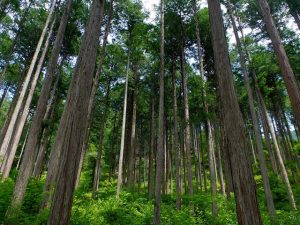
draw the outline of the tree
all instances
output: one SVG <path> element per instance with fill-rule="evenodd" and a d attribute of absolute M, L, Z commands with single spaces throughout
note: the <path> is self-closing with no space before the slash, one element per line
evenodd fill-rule
<path fill-rule="evenodd" d="M 269 35 L 273 45 L 274 50 L 276 54 L 282 74 L 290 99 L 294 115 L 299 129 L 300 129 L 300 91 L 293 71 L 291 66 L 287 55 L 283 45 L 279 34 L 277 30 L 273 19 L 271 13 L 267 0 L 258 0 L 262 16 L 266 26 Z"/>
<path fill-rule="evenodd" d="M 31 76 L 34 70 L 37 60 L 40 51 L 45 38 L 47 33 L 48 28 L 53 16 L 56 1 L 54 0 L 51 5 L 47 19 L 42 32 L 33 57 L 29 68 L 24 81 L 18 97 L 18 99 L 14 108 L 13 113 L 9 121 L 7 130 L 3 130 L 5 131 L 4 137 L 1 144 L 0 153 L 0 158 L 3 158 L 4 154 L 7 152 L 11 138 L 12 138 L 15 124 L 17 120 L 17 118 L 21 110 L 22 105 L 27 91 Z"/>
<path fill-rule="evenodd" d="M 154 217 L 154 221 L 153 221 L 155 225 L 160 225 L 160 217 L 161 195 L 161 187 L 163 171 L 164 159 L 165 155 L 164 154 L 164 117 L 164 64 L 164 21 L 164 0 L 161 0 L 160 5 L 160 62 L 159 95 L 159 102 L 158 125 L 158 139 L 157 143 L 156 164 L 155 189 L 155 194 Z"/>
<path fill-rule="evenodd" d="M 90 89 L 92 88 L 93 74 L 95 66 L 99 32 L 103 15 L 104 1 L 95 0 L 92 5 L 90 16 L 81 45 L 72 80 L 70 86 L 66 103 L 54 145 L 61 152 L 61 156 L 59 160 L 59 167 L 55 189 L 53 196 L 53 200 L 48 220 L 48 225 L 69 224 L 73 196 L 78 169 L 84 137 L 84 132 L 87 128 L 87 113 L 86 109 L 88 106 L 90 95 Z"/>
<path fill-rule="evenodd" d="M 214 52 L 215 66 L 218 82 L 222 108 L 224 116 L 223 122 L 228 141 L 228 147 L 233 184 L 236 202 L 236 207 L 239 224 L 258 224 L 258 225 L 262 224 L 256 194 L 256 187 L 248 157 L 250 150 L 247 144 L 243 120 L 240 111 L 235 93 L 232 74 L 224 31 L 222 14 L 219 0 L 209 0 L 208 2 L 211 28 L 212 32 L 212 39 Z M 233 124 L 232 121 L 236 121 Z"/>
<path fill-rule="evenodd" d="M 238 30 L 233 14 L 231 5 L 227 1 L 227 7 L 230 18 L 233 28 L 236 41 L 239 54 L 240 62 L 241 67 L 243 72 L 244 80 L 248 97 L 248 101 L 250 109 L 251 119 L 253 124 L 258 154 L 259 163 L 263 181 L 267 204 L 269 214 L 271 218 L 275 218 L 275 210 L 272 193 L 269 180 L 267 167 L 265 158 L 263 150 L 263 146 L 262 139 L 260 132 L 259 121 L 256 112 L 254 104 L 254 100 L 252 90 L 250 84 L 249 73 L 246 64 L 246 58 L 243 50 L 241 41 L 239 37 Z"/>
<path fill-rule="evenodd" d="M 37 104 L 37 108 L 35 113 L 33 119 L 29 132 L 22 162 L 20 168 L 20 173 L 17 179 L 14 191 L 13 200 L 13 204 L 20 204 L 23 200 L 27 185 L 33 169 L 34 163 L 35 162 L 34 157 L 39 153 L 35 152 L 38 150 L 38 141 L 42 128 L 42 124 L 47 108 L 48 101 L 51 90 L 52 85 L 55 75 L 58 60 L 60 51 L 62 46 L 63 39 L 66 28 L 69 15 L 71 11 L 72 0 L 68 0 L 66 3 L 63 16 L 62 16 L 53 48 L 53 51 L 49 63 L 45 81 Z"/>

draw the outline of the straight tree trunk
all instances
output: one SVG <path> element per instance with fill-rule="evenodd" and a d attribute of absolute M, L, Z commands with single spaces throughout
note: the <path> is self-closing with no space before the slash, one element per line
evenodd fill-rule
<path fill-rule="evenodd" d="M 206 166 L 204 158 L 204 149 L 202 137 L 201 125 L 200 127 L 200 149 L 202 157 L 202 159 L 200 161 L 201 165 L 202 163 L 203 172 L 204 188 L 205 193 L 207 190 L 206 169 L 205 165 Z"/>
<path fill-rule="evenodd" d="M 273 150 L 270 137 L 269 134 L 270 133 L 268 128 L 268 124 L 266 122 L 268 121 L 262 120 L 263 127 L 263 131 L 265 135 L 266 144 L 269 154 L 272 168 L 274 173 L 277 174 L 278 174 L 278 169 L 275 156 Z"/>
<path fill-rule="evenodd" d="M 164 64 L 165 66 L 164 59 L 165 55 L 164 46 L 165 48 L 164 41 L 165 37 L 164 26 L 164 10 L 165 5 L 164 0 L 161 0 L 160 7 L 160 72 L 159 79 L 160 83 L 159 88 L 159 104 L 158 127 L 158 138 L 156 158 L 156 168 L 155 187 L 155 191 L 154 214 L 154 222 L 153 220 L 154 225 L 160 225 L 160 217 L 161 195 L 161 186 L 163 174 L 164 158 L 164 114 L 165 116 L 164 107 L 164 90 L 165 92 L 164 83 Z"/>
<path fill-rule="evenodd" d="M 34 168 L 32 173 L 33 177 L 37 177 L 36 178 L 40 176 L 43 168 L 43 164 L 47 149 L 48 149 L 50 136 L 52 132 L 51 131 L 49 125 L 45 127 L 43 127 L 41 134 L 41 140 L 37 146 L 36 152 L 35 163 Z M 43 121 L 47 121 L 48 119 L 51 123 L 52 122 L 55 114 L 55 107 L 57 99 L 57 95 L 56 97 L 58 85 L 60 79 L 59 74 L 63 65 L 63 63 L 65 59 L 63 58 L 61 62 L 60 67 L 57 71 L 56 81 L 55 82 L 51 91 L 51 95 L 49 99 L 45 115 L 44 116 Z"/>
<path fill-rule="evenodd" d="M 35 72 L 34 74 L 30 85 L 28 94 L 26 98 L 25 104 L 23 108 L 20 112 L 20 118 L 15 128 L 16 129 L 11 140 L 10 139 L 9 151 L 11 151 L 7 155 L 7 159 L 6 164 L 4 168 L 2 178 L 4 179 L 8 177 L 10 173 L 10 172 L 15 156 L 23 131 L 29 112 L 29 110 L 34 93 L 44 62 L 48 49 L 51 36 L 52 36 L 53 28 L 55 23 L 55 19 L 54 19 L 50 28 L 48 36 L 46 41 L 40 58 Z"/>
<path fill-rule="evenodd" d="M 11 117 L 5 134 L 3 135 L 4 137 L 1 143 L 0 154 L 0 158 L 2 158 L 8 149 L 7 149 L 11 140 L 14 128 L 16 121 L 21 109 L 21 106 L 24 101 L 25 95 L 27 91 L 30 81 L 33 72 L 38 58 L 39 53 L 47 33 L 48 28 L 53 16 L 56 0 L 53 0 L 53 1 L 50 8 L 49 14 L 48 16 L 41 35 L 34 54 L 29 68 L 22 86 L 20 92 L 17 102 Z"/>
<path fill-rule="evenodd" d="M 89 147 L 88 143 L 89 139 L 90 129 L 92 117 L 92 113 L 94 106 L 94 101 L 96 93 L 98 89 L 99 83 L 99 79 L 102 72 L 102 69 L 105 56 L 105 52 L 107 43 L 108 36 L 110 31 L 112 17 L 113 15 L 113 6 L 114 0 L 110 0 L 110 7 L 108 15 L 108 20 L 106 25 L 105 32 L 103 38 L 103 44 L 101 49 L 100 50 L 100 57 L 95 76 L 93 80 L 93 84 L 91 92 L 91 96 L 90 101 L 88 107 L 88 128 L 85 135 L 85 140 L 83 145 L 82 154 L 81 156 L 79 168 L 78 175 L 76 183 L 76 188 L 78 185 L 80 180 L 80 176 L 83 164 L 84 159 L 87 151 Z"/>
<path fill-rule="evenodd" d="M 99 182 L 101 177 L 101 166 L 102 152 L 104 135 L 105 127 L 106 126 L 109 109 L 110 99 L 110 89 L 111 84 L 110 80 L 108 80 L 106 96 L 105 99 L 104 112 L 101 123 L 100 127 L 99 138 L 99 142 L 98 146 L 97 157 L 94 171 L 93 188 L 93 197 L 95 200 L 99 186 Z"/>
<path fill-rule="evenodd" d="M 228 134 L 228 153 L 230 161 L 231 170 L 233 181 L 233 185 L 236 202 L 236 207 L 238 222 L 241 225 L 261 225 L 262 223 L 256 193 L 256 187 L 249 159 L 248 157 L 250 150 L 246 140 L 246 134 L 243 120 L 238 103 L 234 88 L 233 77 L 230 64 L 228 48 L 226 41 L 224 28 L 221 8 L 219 0 L 209 0 L 208 2 L 210 22 L 212 31 L 212 40 L 214 53 L 215 65 L 223 113 L 224 115 L 224 126 L 226 134 Z"/>
<path fill-rule="evenodd" d="M 188 92 L 187 81 L 185 65 L 185 56 L 183 43 L 182 42 L 181 51 L 181 64 L 183 88 L 183 100 L 184 112 L 185 132 L 186 154 L 187 154 L 187 162 L 188 182 L 188 191 L 189 195 L 193 195 L 192 173 L 192 168 L 191 149 L 191 135 L 190 120 L 189 111 Z"/>
<path fill-rule="evenodd" d="M 218 172 L 221 189 L 221 192 L 224 197 L 226 194 L 225 188 L 225 184 L 223 175 L 223 171 L 222 160 L 220 146 L 218 143 L 218 140 L 216 136 L 215 139 L 217 155 L 217 158 Z"/>
<path fill-rule="evenodd" d="M 130 49 L 129 47 L 128 52 L 127 66 L 126 77 L 125 87 L 124 102 L 123 111 L 122 128 L 121 141 L 119 159 L 118 173 L 117 190 L 116 195 L 118 199 L 121 189 L 121 187 L 123 183 L 123 164 L 125 141 L 126 122 L 127 108 L 128 90 L 129 71 L 130 69 Z"/>
<path fill-rule="evenodd" d="M 207 120 L 206 123 L 207 127 L 206 128 L 206 132 L 208 147 L 208 156 L 210 175 L 210 187 L 212 199 L 212 213 L 214 217 L 216 217 L 218 213 L 217 200 L 216 201 L 217 189 L 217 182 L 215 165 L 214 154 L 215 149 L 214 146 L 214 141 L 213 136 L 212 127 L 210 123 L 210 120 Z"/>
<path fill-rule="evenodd" d="M 71 82 L 64 110 L 57 133 L 57 134 L 54 146 L 61 154 L 59 161 L 59 168 L 52 203 L 47 224 L 50 225 L 65 225 L 69 224 L 73 197 L 77 175 L 82 147 L 84 140 L 88 117 L 87 110 L 91 95 L 90 91 L 93 84 L 93 76 L 95 67 L 97 51 L 97 47 L 99 43 L 99 37 L 104 8 L 104 0 L 94 0 L 91 6 L 90 15 L 80 48 L 73 76 Z"/>
<path fill-rule="evenodd" d="M 44 81 L 40 96 L 37 104 L 36 111 L 33 117 L 31 126 L 26 146 L 24 152 L 24 158 L 21 165 L 19 174 L 16 183 L 14 190 L 13 199 L 13 204 L 19 204 L 23 201 L 26 188 L 34 166 L 34 157 L 37 155 L 36 150 L 38 146 L 40 134 L 42 130 L 42 125 L 43 121 L 47 108 L 50 93 L 57 66 L 57 63 L 62 44 L 65 31 L 69 15 L 71 10 L 72 0 L 68 0 L 66 4 L 64 12 L 59 26 L 52 53 L 48 66 L 45 80 Z"/>
<path fill-rule="evenodd" d="M 296 79 L 285 50 L 279 34 L 272 17 L 269 5 L 267 0 L 258 0 L 262 15 L 264 21 L 271 40 L 273 45 L 274 50 L 276 54 L 282 74 L 287 90 L 290 99 L 293 112 L 299 129 L 300 129 L 300 91 Z"/>
<path fill-rule="evenodd" d="M 296 204 L 292 190 L 289 180 L 287 172 L 283 161 L 275 132 L 271 119 L 267 111 L 262 95 L 258 87 L 255 75 L 254 76 L 256 92 L 258 97 L 262 118 L 268 126 L 269 129 L 272 137 L 275 149 L 275 154 L 276 154 L 282 176 L 282 178 L 285 184 L 287 191 L 289 200 L 291 205 L 293 209 L 297 210 Z"/>
<path fill-rule="evenodd" d="M 136 73 L 137 73 L 137 68 L 134 68 L 133 71 L 134 74 L 133 83 L 132 99 L 132 114 L 131 125 L 130 144 L 129 152 L 128 167 L 128 177 L 127 186 L 130 192 L 131 191 L 132 191 L 134 186 L 133 182 L 134 176 L 134 170 L 136 149 L 136 130 L 137 110 L 137 83 L 138 77 Z"/>
<path fill-rule="evenodd" d="M 208 114 L 209 113 L 206 94 L 205 85 L 206 81 L 204 67 L 203 62 L 203 58 L 201 42 L 199 23 L 197 16 L 197 10 L 196 1 L 194 0 L 193 3 L 193 10 L 194 12 L 196 33 L 197 47 L 199 63 L 199 69 L 202 80 L 202 93 L 204 109 L 206 114 Z M 214 170 L 213 169 L 213 164 L 210 157 L 213 154 L 214 150 L 214 145 L 213 141 L 211 121 L 208 118 L 207 122 L 208 136 L 208 148 L 209 158 L 211 182 L 211 188 L 213 199 L 213 213 L 216 217 L 217 213 L 217 203 L 215 199 L 216 195 L 216 180 L 211 176 L 215 176 L 216 171 Z"/>
<path fill-rule="evenodd" d="M 197 136 L 196 129 L 193 124 L 192 129 L 192 137 L 194 158 L 193 163 L 194 163 L 194 167 L 196 182 L 196 191 L 198 192 L 200 184 L 198 183 L 200 183 L 200 179 L 198 167 L 197 161 L 198 161 L 197 155 L 198 149 Z"/>
<path fill-rule="evenodd" d="M 19 170 L 19 168 L 22 158 L 24 150 L 28 135 L 29 129 L 27 129 L 26 135 L 24 139 L 24 143 L 23 143 L 21 151 L 19 157 L 16 167 L 17 170 Z"/>
<path fill-rule="evenodd" d="M 197 149 L 196 151 L 198 160 L 197 161 L 197 167 L 200 185 L 200 190 L 202 191 L 203 189 L 202 173 L 203 174 L 202 168 L 201 155 L 203 155 L 199 152 L 201 152 L 202 145 L 201 147 L 201 132 L 199 132 L 199 142 L 197 139 L 198 134 L 197 130 L 199 129 L 196 129 L 196 133 L 195 135 L 197 136 L 195 136 L 197 143 Z"/>
<path fill-rule="evenodd" d="M 180 161 L 180 149 L 178 143 L 178 123 L 177 110 L 178 112 L 177 105 L 177 98 L 176 79 L 176 70 L 175 59 L 173 59 L 172 75 L 173 95 L 173 107 L 174 127 L 174 140 L 175 160 L 175 169 L 176 189 L 176 206 L 177 210 L 179 210 L 181 206 L 181 198 L 180 179 L 179 171 Z"/>
<path fill-rule="evenodd" d="M 262 137 L 260 131 L 259 120 L 258 120 L 255 108 L 253 95 L 250 83 L 248 70 L 246 64 L 246 60 L 238 32 L 238 29 L 234 18 L 232 9 L 230 3 L 227 3 L 227 7 L 233 28 L 238 50 L 239 55 L 240 63 L 244 77 L 244 84 L 245 84 L 248 97 L 248 102 L 250 109 L 251 118 L 255 135 L 256 147 L 257 147 L 259 164 L 262 177 L 267 206 L 268 211 L 270 218 L 274 218 L 276 214 L 273 199 L 268 173 L 268 171 L 264 154 L 263 149 Z"/>
<path fill-rule="evenodd" d="M 151 109 L 151 134 L 150 141 L 149 158 L 148 177 L 148 193 L 149 199 L 152 199 L 153 195 L 153 160 L 155 145 L 156 124 L 155 109 L 155 100 L 152 98 L 155 96 L 152 96 Z M 154 92 L 154 87 L 153 90 Z"/>

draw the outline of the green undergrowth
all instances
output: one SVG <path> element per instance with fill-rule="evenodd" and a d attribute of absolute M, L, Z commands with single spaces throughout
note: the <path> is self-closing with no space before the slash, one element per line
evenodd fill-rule
<path fill-rule="evenodd" d="M 116 181 L 109 182 L 108 179 L 101 182 L 101 186 L 96 199 L 92 199 L 92 194 L 88 189 L 89 186 L 85 182 L 81 183 L 75 194 L 72 211 L 71 225 L 143 225 L 152 224 L 153 216 L 153 200 L 148 200 L 148 196 L 144 190 L 140 193 L 133 194 L 125 191 L 121 192 L 120 197 L 116 198 L 115 194 L 116 190 Z M 222 196 L 218 196 L 218 217 L 214 217 L 211 212 L 211 196 L 209 192 L 199 192 L 190 197 L 186 195 L 182 195 L 182 205 L 181 210 L 176 211 L 176 198 L 173 194 L 162 196 L 161 215 L 161 224 L 172 225 L 233 225 L 237 224 L 235 209 L 235 205 L 233 196 L 228 200 Z M 0 184 L 0 223 L 5 222 L 6 225 L 39 225 L 46 224 L 48 214 L 48 210 L 39 213 L 39 207 L 42 197 L 43 181 L 31 180 L 27 190 L 23 206 L 18 210 L 16 210 L 15 215 L 5 219 L 5 214 L 11 198 L 14 184 L 13 179 L 8 179 Z M 258 193 L 264 225 L 299 225 L 300 217 L 299 211 L 293 211 L 288 208 L 285 198 L 282 204 L 279 199 L 285 195 L 284 187 L 278 182 L 278 186 L 274 193 L 275 205 L 278 206 L 285 205 L 277 213 L 276 221 L 270 222 L 264 204 L 262 190 L 258 187 Z M 295 190 L 298 194 L 300 190 Z M 257 180 L 260 180 L 258 176 Z"/>

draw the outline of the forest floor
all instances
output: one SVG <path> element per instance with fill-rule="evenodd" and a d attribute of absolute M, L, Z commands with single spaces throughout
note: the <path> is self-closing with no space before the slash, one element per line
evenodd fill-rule
<path fill-rule="evenodd" d="M 148 200 L 147 187 L 142 183 L 139 193 L 137 188 L 135 194 L 123 191 L 118 199 L 115 197 L 116 189 L 116 180 L 110 181 L 107 177 L 103 177 L 99 191 L 96 199 L 92 198 L 90 175 L 84 173 L 80 183 L 76 192 L 73 205 L 71 221 L 71 225 L 141 225 L 152 224 L 153 214 L 153 201 Z M 234 197 L 228 200 L 221 195 L 218 196 L 218 217 L 213 217 L 211 211 L 211 196 L 209 191 L 199 191 L 191 197 L 184 195 L 182 197 L 182 206 L 180 211 L 176 211 L 176 198 L 174 194 L 164 195 L 162 199 L 161 222 L 166 225 L 191 225 L 196 224 L 211 225 L 215 224 L 226 225 L 232 225 L 237 224 L 236 219 Z M 46 224 L 48 212 L 48 209 L 39 213 L 39 206 L 42 198 L 43 180 L 31 180 L 26 193 L 25 201 L 22 207 L 15 215 L 9 219 L 5 218 L 5 213 L 9 204 L 14 185 L 14 176 L 0 184 L 0 223 L 19 225 L 37 225 Z M 283 184 L 274 177 L 271 176 L 271 181 L 275 204 L 277 211 L 276 221 L 272 222 L 269 220 L 264 202 L 264 195 L 260 176 L 256 176 L 259 200 L 264 224 L 269 225 L 300 225 L 300 211 L 292 211 L 289 205 Z M 296 202 L 300 202 L 300 185 L 294 191 L 296 198 Z"/>

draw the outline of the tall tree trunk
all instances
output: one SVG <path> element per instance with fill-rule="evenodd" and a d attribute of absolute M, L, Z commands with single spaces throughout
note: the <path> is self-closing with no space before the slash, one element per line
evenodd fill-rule
<path fill-rule="evenodd" d="M 175 160 L 175 169 L 176 189 L 176 206 L 177 210 L 179 210 L 181 205 L 181 198 L 180 179 L 179 171 L 180 161 L 180 149 L 178 143 L 178 129 L 177 104 L 177 99 L 176 80 L 176 70 L 175 59 L 173 59 L 172 74 L 173 95 L 173 107 L 174 127 L 174 140 Z"/>
<path fill-rule="evenodd" d="M 201 147 L 201 132 L 199 132 L 199 141 L 197 140 L 198 138 L 198 129 L 196 129 L 195 137 L 197 142 L 197 148 L 196 152 L 198 160 L 197 158 L 197 167 L 199 179 L 200 189 L 202 192 L 203 188 L 203 184 L 202 175 L 203 173 L 202 168 L 201 155 L 203 155 L 199 152 L 201 152 L 202 145 Z M 201 125 L 200 128 L 201 130 Z"/>
<path fill-rule="evenodd" d="M 9 151 L 11 151 L 7 155 L 7 159 L 6 164 L 4 168 L 2 178 L 4 179 L 8 177 L 12 166 L 13 162 L 23 131 L 29 112 L 30 105 L 33 97 L 40 73 L 42 69 L 46 55 L 48 50 L 50 39 L 52 35 L 53 29 L 55 23 L 55 19 L 54 19 L 50 28 L 49 33 L 42 52 L 39 62 L 38 62 L 36 70 L 34 74 L 30 85 L 28 94 L 26 98 L 25 104 L 23 108 L 20 112 L 20 118 L 15 128 L 16 129 L 12 138 L 11 138 L 9 147 L 10 147 Z M 24 157 L 25 155 L 27 153 L 24 153 Z M 22 165 L 21 163 L 21 167 L 22 169 Z"/>
<path fill-rule="evenodd" d="M 19 170 L 19 168 L 22 158 L 24 150 L 28 135 L 29 131 L 29 129 L 28 127 L 26 134 L 25 139 L 24 137 L 24 142 L 22 146 L 18 161 L 16 167 L 17 170 Z"/>
<path fill-rule="evenodd" d="M 262 118 L 263 130 L 265 136 L 266 144 L 269 154 L 272 168 L 274 173 L 277 174 L 278 172 L 278 170 L 276 160 L 271 143 L 271 140 L 269 134 L 270 133 L 268 128 L 268 124 L 266 123 L 267 121 L 263 119 Z"/>
<path fill-rule="evenodd" d="M 11 140 L 14 128 L 16 121 L 21 109 L 21 106 L 24 101 L 25 96 L 31 79 L 32 74 L 34 70 L 38 57 L 40 51 L 45 38 L 47 33 L 48 28 L 53 16 L 56 0 L 53 0 L 53 1 L 50 8 L 49 14 L 48 16 L 42 32 L 39 40 L 29 68 L 24 81 L 22 85 L 18 99 L 14 108 L 14 110 L 11 117 L 5 134 L 3 139 L 1 143 L 0 154 L 0 158 L 2 158 L 7 150 L 8 147 Z"/>
<path fill-rule="evenodd" d="M 153 195 L 153 161 L 155 145 L 156 130 L 156 126 L 155 107 L 155 100 L 152 98 L 155 96 L 152 96 L 151 105 L 151 126 L 150 130 L 151 134 L 150 141 L 149 158 L 148 177 L 148 193 L 149 199 L 152 199 Z M 153 91 L 154 93 L 154 89 L 153 87 Z"/>
<path fill-rule="evenodd" d="M 48 66 L 45 80 L 44 81 L 40 96 L 37 104 L 36 111 L 33 117 L 31 126 L 26 146 L 24 152 L 24 159 L 21 165 L 20 170 L 16 183 L 13 196 L 14 201 L 12 202 L 17 204 L 21 203 L 23 200 L 27 185 L 34 166 L 34 158 L 36 155 L 36 150 L 38 146 L 40 134 L 42 130 L 42 125 L 47 108 L 49 96 L 51 92 L 51 89 L 57 66 L 57 63 L 63 40 L 64 35 L 66 28 L 69 15 L 71 10 L 72 0 L 68 0 L 66 4 L 62 18 L 59 26 L 52 53 Z"/>
<path fill-rule="evenodd" d="M 164 59 L 165 54 L 164 47 L 165 47 L 164 42 L 165 37 L 164 26 L 164 7 L 165 5 L 164 0 L 161 0 L 160 11 L 160 77 L 159 82 L 160 80 L 159 97 L 159 105 L 158 128 L 158 141 L 157 145 L 156 164 L 155 190 L 154 216 L 154 222 L 153 220 L 154 225 L 160 225 L 160 217 L 161 195 L 161 186 L 163 174 L 164 146 L 164 114 L 165 116 L 164 107 L 164 90 L 165 92 L 164 85 L 164 64 L 165 66 Z"/>
<path fill-rule="evenodd" d="M 88 128 L 86 132 L 83 146 L 82 153 L 80 161 L 78 175 L 76 183 L 76 188 L 78 185 L 80 180 L 80 176 L 83 164 L 84 159 L 87 151 L 89 147 L 88 145 L 89 139 L 90 129 L 92 117 L 92 113 L 94 106 L 94 101 L 96 93 L 98 89 L 99 83 L 99 79 L 102 72 L 102 69 L 105 56 L 106 47 L 110 30 L 112 17 L 113 15 L 113 6 L 114 0 L 110 0 L 110 8 L 108 14 L 108 18 L 103 39 L 103 44 L 101 49 L 100 50 L 100 57 L 95 76 L 93 80 L 93 84 L 91 92 L 91 96 L 90 101 L 88 107 L 88 121 L 87 119 Z"/>
<path fill-rule="evenodd" d="M 268 126 L 270 132 L 272 137 L 275 149 L 275 154 L 276 154 L 283 180 L 285 184 L 287 191 L 289 200 L 291 205 L 293 209 L 297 209 L 296 204 L 292 190 L 289 180 L 287 172 L 283 161 L 275 132 L 271 119 L 267 111 L 262 95 L 258 87 L 256 79 L 255 74 L 253 75 L 254 79 L 255 87 L 259 102 L 260 110 L 261 110 L 262 118 Z"/>
<path fill-rule="evenodd" d="M 126 77 L 125 87 L 124 102 L 123 111 L 122 128 L 121 141 L 119 159 L 118 173 L 117 190 L 116 195 L 118 198 L 121 190 L 121 187 L 123 183 L 123 164 L 125 141 L 126 122 L 127 108 L 128 90 L 129 71 L 130 69 L 130 56 L 131 52 L 129 47 L 128 52 L 127 66 Z"/>
<path fill-rule="evenodd" d="M 130 191 L 132 191 L 134 186 L 133 182 L 134 178 L 134 170 L 135 160 L 136 150 L 135 152 L 136 144 L 136 131 L 137 103 L 137 79 L 138 81 L 137 70 L 136 65 L 134 65 L 133 72 L 134 76 L 133 81 L 133 87 L 134 85 L 132 92 L 132 114 L 131 125 L 130 144 L 129 152 L 128 165 L 128 175 L 127 186 Z"/>
<path fill-rule="evenodd" d="M 189 108 L 188 95 L 187 78 L 185 66 L 185 56 L 183 43 L 182 42 L 181 50 L 181 54 L 180 58 L 181 60 L 181 64 L 183 88 L 183 99 L 184 113 L 185 133 L 185 142 L 186 146 L 187 162 L 188 182 L 188 190 L 189 196 L 193 194 L 192 173 L 192 169 L 191 148 L 191 132 L 190 123 Z"/>
<path fill-rule="evenodd" d="M 41 140 L 37 146 L 36 152 L 35 163 L 34 168 L 32 174 L 34 177 L 38 177 L 41 173 L 42 172 L 43 164 L 47 149 L 48 149 L 50 136 L 52 132 L 48 124 L 45 128 L 44 125 L 41 132 Z M 55 113 L 55 109 L 57 98 L 57 90 L 60 78 L 60 74 L 63 64 L 65 60 L 65 57 L 63 57 L 60 64 L 60 68 L 57 70 L 57 74 L 55 82 L 51 91 L 51 95 L 49 99 L 46 111 L 43 120 L 44 121 L 50 120 L 50 124 L 53 120 Z"/>
<path fill-rule="evenodd" d="M 93 84 L 93 77 L 95 66 L 97 51 L 97 47 L 99 43 L 99 38 L 104 6 L 104 0 L 94 0 L 91 6 L 91 11 L 89 19 L 80 48 L 78 57 L 69 90 L 65 106 L 58 130 L 54 146 L 61 154 L 59 162 L 56 186 L 53 196 L 53 200 L 47 224 L 50 225 L 67 225 L 70 221 L 70 216 L 75 185 L 84 137 L 87 126 L 87 110 L 91 95 L 90 91 Z"/>
<path fill-rule="evenodd" d="M 212 127 L 210 123 L 210 120 L 207 120 L 206 123 L 206 135 L 208 147 L 208 156 L 210 175 L 210 187 L 212 198 L 212 212 L 214 216 L 217 216 L 218 212 L 217 202 L 216 198 L 217 190 L 217 184 L 215 164 L 214 155 L 215 148 L 214 147 L 214 141 L 213 136 Z"/>
<path fill-rule="evenodd" d="M 262 223 L 256 193 L 256 187 L 249 159 L 248 157 L 250 150 L 246 140 L 246 134 L 242 117 L 235 92 L 233 81 L 233 76 L 230 65 L 228 47 L 226 41 L 224 28 L 221 8 L 219 0 L 209 0 L 208 2 L 210 22 L 212 31 L 212 39 L 214 54 L 216 72 L 218 79 L 218 84 L 222 106 L 222 110 L 224 114 L 224 126 L 226 134 L 228 134 L 228 153 L 230 161 L 231 170 L 233 181 L 233 185 L 236 201 L 236 206 L 238 222 L 241 225 L 261 225 Z"/>
<path fill-rule="evenodd" d="M 215 139 L 217 155 L 216 157 L 217 157 L 218 172 L 221 189 L 221 192 L 224 197 L 226 194 L 225 188 L 225 184 L 224 180 L 223 171 L 222 160 L 220 147 L 221 147 L 219 143 L 220 143 L 218 137 L 217 139 L 217 135 L 216 133 L 218 132 L 215 132 L 215 137 L 216 135 Z"/>
<path fill-rule="evenodd" d="M 266 162 L 263 150 L 262 135 L 261 137 L 259 122 L 256 112 L 255 108 L 253 95 L 250 83 L 248 70 L 246 64 L 246 60 L 239 35 L 238 30 L 230 3 L 226 4 L 228 10 L 231 21 L 233 28 L 236 41 L 239 55 L 240 63 L 244 77 L 244 84 L 245 84 L 248 97 L 248 102 L 250 109 L 251 118 L 255 135 L 256 147 L 257 147 L 260 170 L 262 175 L 264 190 L 265 193 L 268 212 L 271 218 L 275 218 L 275 209 L 273 199 L 268 173 Z"/>
<path fill-rule="evenodd" d="M 214 151 L 214 144 L 212 132 L 212 127 L 211 122 L 208 118 L 207 120 L 208 138 L 208 150 L 210 174 L 210 180 L 212 196 L 213 200 L 212 211 L 214 216 L 217 216 L 218 212 L 217 202 L 216 198 L 217 190 L 217 183 L 215 178 L 216 176 L 216 172 L 214 168 L 213 160 L 212 156 Z M 199 62 L 199 66 L 200 74 L 202 78 L 202 93 L 205 113 L 208 114 L 208 105 L 206 99 L 205 80 L 203 63 L 203 59 L 201 41 L 200 33 L 199 24 L 197 16 L 197 12 L 196 1 L 194 1 L 194 14 L 196 18 L 196 24 L 195 22 L 196 29 L 197 45 Z"/>
<path fill-rule="evenodd" d="M 207 190 L 206 170 L 206 166 L 204 158 L 204 147 L 202 137 L 201 125 L 200 127 L 200 149 L 202 158 L 202 160 L 200 156 L 200 163 L 202 164 L 203 172 L 204 188 L 205 193 Z"/>
<path fill-rule="evenodd" d="M 99 137 L 98 149 L 97 153 L 97 157 L 94 171 L 93 188 L 93 198 L 96 198 L 97 192 L 99 187 L 99 183 L 101 176 L 101 166 L 102 152 L 104 135 L 105 127 L 106 126 L 109 109 L 110 99 L 110 89 L 111 83 L 109 78 L 107 86 L 107 90 L 105 100 L 104 111 L 102 119 L 100 126 Z"/>
<path fill-rule="evenodd" d="M 262 15 L 264 21 L 275 51 L 279 64 L 283 77 L 287 90 L 291 103 L 292 108 L 299 130 L 300 128 L 300 91 L 293 71 L 291 66 L 287 55 L 283 45 L 279 34 L 271 14 L 270 8 L 268 4 L 267 0 L 258 0 Z"/>

